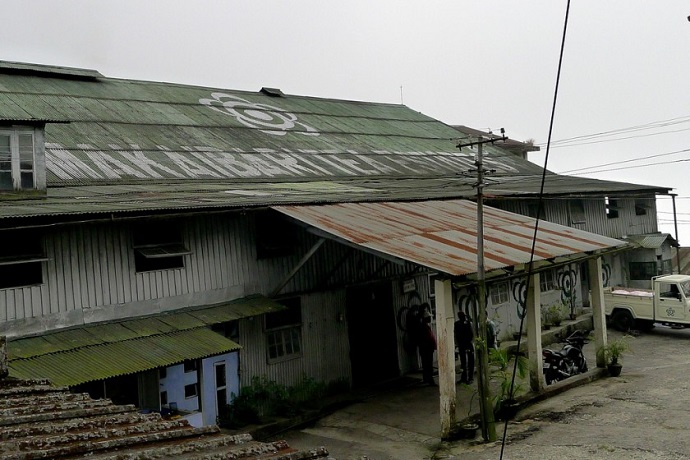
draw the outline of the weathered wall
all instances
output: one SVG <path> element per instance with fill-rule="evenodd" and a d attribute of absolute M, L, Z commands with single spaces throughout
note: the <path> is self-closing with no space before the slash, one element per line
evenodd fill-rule
<path fill-rule="evenodd" d="M 270 295 L 318 238 L 303 231 L 299 235 L 299 246 L 292 256 L 257 259 L 254 235 L 254 220 L 251 214 L 228 213 L 180 220 L 183 242 L 192 253 L 184 257 L 184 268 L 136 273 L 132 243 L 132 224 L 123 222 L 60 227 L 45 233 L 43 241 L 44 253 L 49 260 L 43 263 L 43 284 L 0 290 L 0 330 L 10 335 L 23 335 L 61 327 L 158 313 L 190 306 L 211 304 L 258 293 Z M 374 276 L 385 278 L 413 269 L 411 265 L 400 266 L 328 240 L 282 289 L 281 294 L 337 288 L 347 284 L 367 281 Z"/>

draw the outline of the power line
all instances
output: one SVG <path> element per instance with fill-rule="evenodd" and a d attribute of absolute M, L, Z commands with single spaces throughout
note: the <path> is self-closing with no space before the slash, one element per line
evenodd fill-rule
<path fill-rule="evenodd" d="M 615 165 L 620 164 L 624 164 L 637 161 L 665 156 L 674 155 L 680 153 L 690 152 L 690 149 L 682 149 L 682 150 L 646 156 L 633 159 L 624 160 L 615 162 L 606 163 L 598 165 L 568 170 L 560 172 L 560 174 L 569 174 L 574 172 Z"/>
<path fill-rule="evenodd" d="M 669 161 L 665 162 L 647 163 L 642 165 L 623 167 L 618 168 L 604 169 L 595 171 L 591 171 L 576 173 L 572 174 L 576 176 L 584 174 L 596 174 L 604 172 L 616 171 L 646 167 L 651 166 L 656 166 L 668 164 L 687 162 L 690 161 L 690 159 L 681 159 L 677 160 Z"/>
<path fill-rule="evenodd" d="M 571 0 L 567 0 L 558 64 L 549 127 L 545 154 L 540 186 L 539 197 L 537 208 L 537 215 L 535 222 L 529 261 L 526 285 L 526 292 L 530 292 L 530 285 L 533 273 L 533 263 L 535 254 L 537 237 L 539 226 L 539 217 L 542 207 L 542 199 L 544 192 L 548 162 L 550 151 L 555 114 L 563 60 L 566 36 Z M 513 397 L 518 364 L 518 356 L 516 355 L 512 372 L 512 376 L 508 396 Z M 499 459 L 502 460 L 506 443 L 508 427 L 508 421 L 506 417 L 502 439 Z M 521 315 L 519 326 L 519 336 L 517 342 L 516 348 L 519 352 L 520 347 L 524 322 L 526 315 Z"/>
<path fill-rule="evenodd" d="M 570 146 L 563 144 L 582 145 L 588 143 L 597 143 L 595 142 L 582 142 L 592 140 L 634 132 L 660 128 L 690 122 L 690 116 L 684 116 L 634 126 L 607 131 L 571 137 L 553 141 L 554 147 L 559 147 Z M 684 128 L 680 130 L 666 131 L 659 133 L 652 133 L 608 140 L 600 140 L 596 142 L 608 142 L 639 137 L 644 137 L 661 134 L 673 133 L 688 130 L 689 128 Z M 537 143 L 538 146 L 543 146 L 543 143 Z"/>

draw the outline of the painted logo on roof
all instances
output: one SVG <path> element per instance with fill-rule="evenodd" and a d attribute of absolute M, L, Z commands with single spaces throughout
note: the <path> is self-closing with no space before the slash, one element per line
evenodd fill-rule
<path fill-rule="evenodd" d="M 316 129 L 304 123 L 297 121 L 297 116 L 278 107 L 259 103 L 254 103 L 236 96 L 217 92 L 211 94 L 211 98 L 198 99 L 200 103 L 207 106 L 216 111 L 233 116 L 242 124 L 251 128 L 257 128 L 267 134 L 284 136 L 290 130 L 304 135 L 315 136 L 319 135 Z"/>

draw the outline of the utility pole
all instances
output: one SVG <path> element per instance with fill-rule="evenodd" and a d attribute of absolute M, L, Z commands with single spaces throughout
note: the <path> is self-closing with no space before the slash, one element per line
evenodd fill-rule
<path fill-rule="evenodd" d="M 677 273 L 681 275 L 680 254 L 680 245 L 678 231 L 677 217 L 676 208 L 676 198 L 677 194 L 671 194 L 673 207 L 673 213 L 674 225 L 676 244 L 677 244 L 676 251 Z"/>
<path fill-rule="evenodd" d="M 459 148 L 477 145 L 478 150 L 475 162 L 477 177 L 477 283 L 477 298 L 474 304 L 474 315 L 477 339 L 475 345 L 476 360 L 478 365 L 477 373 L 478 377 L 477 381 L 480 406 L 481 425 L 483 438 L 487 441 L 496 441 L 497 437 L 491 394 L 489 386 L 489 361 L 487 339 L 486 292 L 484 257 L 484 234 L 483 201 L 484 176 L 483 155 L 483 143 L 493 143 L 498 140 L 505 141 L 504 130 L 501 128 L 501 137 L 491 137 L 487 139 L 480 136 L 477 141 L 464 144 L 460 143 L 456 146 Z"/>

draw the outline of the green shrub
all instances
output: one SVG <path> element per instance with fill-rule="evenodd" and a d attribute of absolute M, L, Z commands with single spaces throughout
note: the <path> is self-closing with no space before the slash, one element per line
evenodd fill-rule
<path fill-rule="evenodd" d="M 305 376 L 295 386 L 289 387 L 263 377 L 252 377 L 251 385 L 242 387 L 239 395 L 232 394 L 232 402 L 225 407 L 218 416 L 218 425 L 225 428 L 237 428 L 250 424 L 266 423 L 273 417 L 292 417 L 299 414 L 306 409 L 321 409 L 325 396 L 338 389 L 349 389 L 349 383 L 344 379 L 336 380 L 328 384 Z"/>

